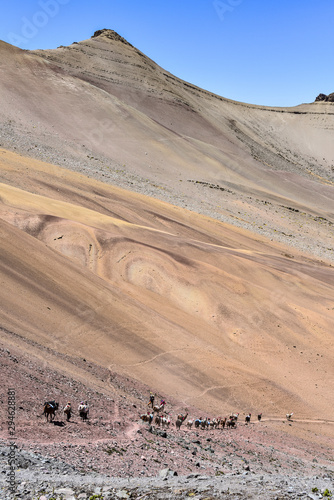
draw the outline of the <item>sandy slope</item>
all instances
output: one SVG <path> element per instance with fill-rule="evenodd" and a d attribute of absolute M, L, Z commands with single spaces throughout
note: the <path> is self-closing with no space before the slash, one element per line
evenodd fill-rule
<path fill-rule="evenodd" d="M 55 355 L 59 352 L 88 359 L 104 367 L 133 377 L 188 404 L 217 411 L 227 411 L 233 406 L 274 415 L 284 415 L 291 408 L 307 419 L 326 412 L 332 404 L 333 380 L 333 268 L 299 256 L 292 259 L 282 247 L 254 238 L 248 233 L 139 195 L 91 181 L 77 174 L 2 151 L 1 162 L 7 181 L 1 184 L 1 291 L 2 327 L 23 337 L 50 348 Z"/>

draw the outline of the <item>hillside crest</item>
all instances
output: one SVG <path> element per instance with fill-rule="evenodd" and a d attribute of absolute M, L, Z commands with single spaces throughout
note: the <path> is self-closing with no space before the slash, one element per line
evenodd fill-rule
<path fill-rule="evenodd" d="M 125 38 L 120 35 L 115 31 L 110 29 L 103 29 L 95 31 L 91 38 L 94 39 L 94 38 L 98 38 L 109 39 L 113 41 L 118 41 L 130 46 L 133 47 Z"/>

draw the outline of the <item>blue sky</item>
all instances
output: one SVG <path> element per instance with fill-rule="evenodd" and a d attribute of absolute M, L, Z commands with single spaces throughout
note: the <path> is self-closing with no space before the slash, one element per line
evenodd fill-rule
<path fill-rule="evenodd" d="M 0 30 L 0 39 L 26 49 L 51 48 L 90 38 L 95 31 L 102 28 L 113 29 L 164 68 L 180 78 L 228 98 L 244 102 L 274 106 L 291 106 L 306 102 L 312 102 L 320 92 L 328 94 L 334 91 L 334 66 L 332 57 L 334 46 L 334 0 L 206 0 L 198 1 L 178 0 L 158 1 L 120 0 L 4 0 L 1 7 Z"/>

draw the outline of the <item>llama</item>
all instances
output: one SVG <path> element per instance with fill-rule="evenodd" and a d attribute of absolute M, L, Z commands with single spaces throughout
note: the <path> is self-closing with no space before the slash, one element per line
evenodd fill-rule
<path fill-rule="evenodd" d="M 211 425 L 214 429 L 218 429 L 221 421 L 221 418 L 215 418 L 211 421 Z"/>
<path fill-rule="evenodd" d="M 207 428 L 208 424 L 208 420 L 206 417 L 203 421 L 202 419 L 200 425 L 201 429 L 205 430 L 203 429 Z"/>
<path fill-rule="evenodd" d="M 49 415 L 50 417 L 50 423 L 55 417 L 55 413 L 57 409 L 58 411 L 59 404 L 54 401 L 44 402 L 44 408 L 43 413 L 46 417 L 48 422 L 49 420 Z"/>
<path fill-rule="evenodd" d="M 163 417 L 162 415 L 160 416 L 161 415 L 156 415 L 155 420 L 155 424 L 159 426 L 159 428 L 162 423 L 162 419 Z"/>
<path fill-rule="evenodd" d="M 226 427 L 228 428 L 232 427 L 232 428 L 236 427 L 236 420 L 234 420 L 230 418 L 230 419 L 226 421 Z"/>
<path fill-rule="evenodd" d="M 220 426 L 222 422 L 222 418 L 220 417 L 216 419 L 214 420 L 216 420 L 215 427 L 217 429 L 219 429 L 219 425 Z"/>
<path fill-rule="evenodd" d="M 201 424 L 202 418 L 201 416 L 199 419 L 197 418 L 194 423 L 195 428 L 199 428 Z"/>
<path fill-rule="evenodd" d="M 188 413 L 184 416 L 181 414 L 178 415 L 175 425 L 176 425 L 176 429 L 179 430 L 180 430 L 182 424 L 187 417 L 188 415 Z"/>
<path fill-rule="evenodd" d="M 162 427 L 167 428 L 165 427 L 169 428 L 170 424 L 170 419 L 167 417 L 162 416 L 161 419 L 161 421 Z"/>
<path fill-rule="evenodd" d="M 211 420 L 210 421 L 210 417 L 207 422 L 207 425 L 208 429 L 214 428 L 212 429 L 214 429 L 216 424 L 216 420 L 215 419 Z"/>
<path fill-rule="evenodd" d="M 153 406 L 153 412 L 160 413 L 162 411 L 163 411 L 165 404 L 165 402 L 162 402 L 159 406 L 157 405 Z"/>
<path fill-rule="evenodd" d="M 148 412 L 146 414 L 142 414 L 140 417 L 140 419 L 144 421 L 144 422 L 148 422 L 150 425 L 153 419 L 153 414 L 152 414 Z"/>
<path fill-rule="evenodd" d="M 187 424 L 186 424 L 189 429 L 191 429 L 194 422 L 191 418 L 190 420 L 187 421 Z"/>

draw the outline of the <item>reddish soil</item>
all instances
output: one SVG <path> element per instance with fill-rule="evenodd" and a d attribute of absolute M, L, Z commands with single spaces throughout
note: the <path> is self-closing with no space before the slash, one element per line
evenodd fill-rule
<path fill-rule="evenodd" d="M 160 470 L 168 467 L 181 475 L 199 471 L 208 475 L 242 473 L 248 465 L 253 473 L 272 473 L 313 475 L 316 470 L 333 469 L 333 440 L 328 439 L 326 443 L 316 442 L 317 433 L 334 423 L 329 421 L 310 424 L 298 421 L 298 417 L 289 423 L 285 418 L 271 420 L 264 415 L 260 423 L 254 415 L 249 426 L 244 424 L 244 415 L 240 415 L 237 428 L 229 430 L 225 429 L 208 430 L 188 429 L 184 424 L 178 432 L 173 424 L 179 411 L 188 412 L 192 419 L 203 416 L 203 412 L 195 408 L 182 408 L 177 401 L 167 395 L 161 395 L 167 400 L 166 409 L 172 424 L 165 431 L 156 426 L 152 427 L 140 420 L 140 415 L 147 411 L 149 388 L 133 380 L 111 373 L 83 360 L 79 368 L 85 367 L 87 371 L 87 381 L 91 377 L 104 383 L 99 390 L 63 375 L 48 365 L 13 348 L 9 351 L 3 345 L 0 352 L 3 392 L 0 419 L 2 444 L 8 443 L 6 404 L 8 386 L 16 389 L 15 436 L 19 451 L 28 451 L 55 458 L 72 466 L 78 471 L 87 473 L 93 471 L 117 477 L 156 476 Z M 74 414 L 69 423 L 60 409 L 52 423 L 46 421 L 43 412 L 43 402 L 48 399 L 55 399 L 62 407 L 70 400 L 74 408 Z M 81 421 L 76 409 L 78 402 L 86 398 L 91 406 L 88 422 Z M 289 429 L 298 426 L 307 428 L 309 433 L 314 432 L 316 436 L 307 440 L 289 435 Z"/>

